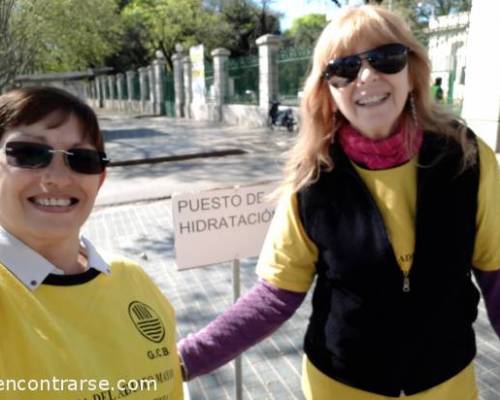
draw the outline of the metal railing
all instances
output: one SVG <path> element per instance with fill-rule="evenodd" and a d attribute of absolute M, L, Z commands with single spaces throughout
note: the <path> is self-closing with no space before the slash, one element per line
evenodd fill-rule
<path fill-rule="evenodd" d="M 254 55 L 230 59 L 225 64 L 226 76 L 228 77 L 226 90 L 225 103 L 232 104 L 258 104 L 259 100 L 259 57 Z"/>
<path fill-rule="evenodd" d="M 298 105 L 299 101 L 299 96 L 306 78 L 310 70 L 311 58 L 313 52 L 313 48 L 287 48 L 280 50 L 277 54 L 276 61 L 278 64 L 279 74 L 279 100 L 282 104 L 291 105 Z"/>

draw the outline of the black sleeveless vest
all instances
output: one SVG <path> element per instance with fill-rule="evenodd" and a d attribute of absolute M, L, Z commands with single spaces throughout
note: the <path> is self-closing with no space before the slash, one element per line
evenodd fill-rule
<path fill-rule="evenodd" d="M 476 353 L 475 338 L 472 325 L 477 316 L 478 292 L 471 280 L 471 267 L 475 238 L 477 199 L 479 180 L 479 163 L 461 173 L 460 168 L 461 148 L 457 143 L 440 135 L 426 132 L 420 153 L 417 180 L 417 200 L 415 228 L 416 239 L 414 256 L 409 277 L 411 291 L 403 292 L 403 274 L 398 264 L 381 215 L 371 195 L 339 145 L 332 145 L 331 154 L 336 167 L 330 172 L 323 172 L 318 182 L 298 193 L 300 216 L 306 232 L 319 249 L 319 255 L 316 267 L 318 276 L 313 295 L 313 311 L 306 334 L 304 348 L 309 360 L 323 373 L 352 387 L 387 396 L 399 396 L 401 392 L 412 394 L 428 389 L 454 376 L 471 362 Z"/>

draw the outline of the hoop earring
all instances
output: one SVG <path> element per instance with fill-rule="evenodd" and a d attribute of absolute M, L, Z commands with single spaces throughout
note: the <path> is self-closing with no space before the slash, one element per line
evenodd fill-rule
<path fill-rule="evenodd" d="M 409 95 L 409 101 L 410 113 L 411 111 L 413 121 L 415 125 L 415 127 L 419 127 L 417 110 L 414 96 L 413 90 Z"/>

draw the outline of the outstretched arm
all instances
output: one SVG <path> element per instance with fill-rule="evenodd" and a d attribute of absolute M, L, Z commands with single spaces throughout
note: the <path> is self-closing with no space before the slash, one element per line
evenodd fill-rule
<path fill-rule="evenodd" d="M 500 338 L 500 270 L 490 271 L 482 271 L 474 268 L 474 273 L 477 281 L 481 289 L 490 321 L 498 337 Z"/>
<path fill-rule="evenodd" d="M 225 312 L 198 332 L 187 336 L 178 343 L 178 350 L 184 364 L 185 380 L 192 379 L 200 375 L 208 373 L 230 361 L 244 351 L 271 334 L 290 318 L 302 302 L 306 294 L 280 289 L 265 281 L 261 281 L 255 285 L 241 298 Z"/>
<path fill-rule="evenodd" d="M 474 274 L 482 292 L 490 321 L 496 333 L 500 338 L 500 210 L 499 206 L 500 192 L 500 170 L 495 153 L 482 140 L 478 139 L 480 177 L 478 197 L 477 227 L 474 254 L 472 262 Z"/>

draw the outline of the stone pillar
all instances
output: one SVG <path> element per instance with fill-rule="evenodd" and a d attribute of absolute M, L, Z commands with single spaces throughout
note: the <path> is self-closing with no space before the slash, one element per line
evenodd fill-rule
<path fill-rule="evenodd" d="M 117 74 L 116 75 L 116 80 L 117 96 L 118 102 L 117 100 L 117 105 L 120 110 L 124 110 L 124 102 L 125 100 L 123 87 L 124 89 L 124 75 L 123 73 L 119 73 Z"/>
<path fill-rule="evenodd" d="M 148 100 L 150 101 L 151 105 L 154 104 L 155 100 L 155 91 L 154 89 L 155 85 L 155 81 L 154 70 L 152 65 L 146 67 L 147 69 L 149 88 L 149 98 Z"/>
<path fill-rule="evenodd" d="M 126 81 L 127 87 L 128 101 L 130 102 L 134 100 L 134 81 L 136 74 L 136 72 L 132 70 L 128 71 L 126 71 Z"/>
<path fill-rule="evenodd" d="M 104 107 L 103 106 L 103 95 L 101 86 L 100 82 L 100 78 L 99 76 L 95 76 L 94 79 L 93 84 L 95 88 L 96 98 L 97 106 L 100 108 Z"/>
<path fill-rule="evenodd" d="M 89 80 L 88 82 L 87 80 L 87 85 L 90 97 L 91 97 L 94 102 L 97 98 L 97 95 L 95 91 L 95 88 L 93 80 Z"/>
<path fill-rule="evenodd" d="M 153 62 L 152 66 L 154 78 L 154 96 L 153 111 L 155 115 L 165 115 L 165 95 L 164 84 L 166 63 L 162 53 L 160 58 L 160 52 L 157 52 L 157 58 Z"/>
<path fill-rule="evenodd" d="M 147 101 L 149 97 L 148 92 L 149 86 L 148 84 L 147 69 L 146 67 L 142 67 L 138 69 L 139 74 L 140 90 L 141 112 L 145 113 L 146 101 Z"/>
<path fill-rule="evenodd" d="M 84 97 L 85 101 L 88 101 L 92 99 L 93 97 L 91 87 L 89 83 L 89 81 L 84 81 L 83 84 L 83 89 Z"/>
<path fill-rule="evenodd" d="M 184 85 L 182 63 L 182 57 L 183 57 L 181 53 L 177 53 L 172 57 L 174 80 L 175 103 L 176 115 L 178 117 L 184 117 Z"/>
<path fill-rule="evenodd" d="M 227 88 L 227 79 L 226 72 L 224 67 L 226 62 L 230 55 L 230 51 L 224 48 L 219 48 L 212 51 L 211 54 L 213 58 L 214 84 L 214 94 L 215 112 L 214 119 L 217 121 L 222 121 L 223 116 L 222 113 L 222 107 L 225 101 L 226 92 Z"/>
<path fill-rule="evenodd" d="M 115 75 L 108 75 L 108 84 L 110 101 L 109 102 L 109 107 L 111 108 L 115 108 L 116 96 L 116 79 Z"/>
<path fill-rule="evenodd" d="M 280 42 L 279 36 L 268 34 L 260 37 L 255 41 L 258 46 L 259 54 L 259 105 L 261 109 L 268 110 L 270 101 L 278 99 L 279 88 L 278 85 L 278 65 L 276 60 Z"/>
<path fill-rule="evenodd" d="M 191 118 L 191 112 L 192 90 L 192 64 L 189 56 L 185 56 L 182 60 L 182 65 L 184 84 L 184 116 L 189 119 Z"/>
<path fill-rule="evenodd" d="M 470 128 L 496 151 L 500 152 L 500 52 L 494 50 L 494 45 L 491 51 L 486 51 L 485 43 L 491 43 L 492 39 L 500 37 L 500 25 L 497 20 L 500 15 L 500 2 L 488 0 L 472 0 L 466 59 L 464 100 L 462 112 L 462 116 Z"/>

